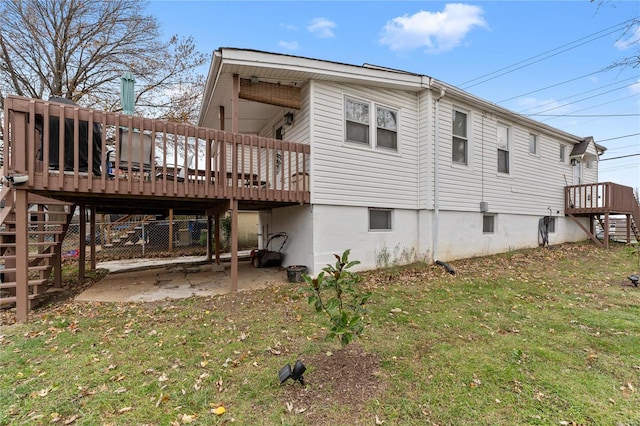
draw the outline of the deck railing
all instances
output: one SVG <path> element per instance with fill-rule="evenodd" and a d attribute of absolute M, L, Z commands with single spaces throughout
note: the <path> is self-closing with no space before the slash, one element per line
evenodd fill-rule
<path fill-rule="evenodd" d="M 190 125 L 96 110 L 60 103 L 10 96 L 5 99 L 5 138 L 3 176 L 23 175 L 28 177 L 25 188 L 53 193 L 57 191 L 129 196 L 203 198 L 233 198 L 244 200 L 302 203 L 309 203 L 309 157 L 310 149 L 308 145 L 199 127 Z"/>
<path fill-rule="evenodd" d="M 635 197 L 633 188 L 609 182 L 597 183 L 568 186 L 565 189 L 565 212 L 574 214 L 603 213 L 627 213 L 632 214 L 638 210 L 638 202 Z"/>

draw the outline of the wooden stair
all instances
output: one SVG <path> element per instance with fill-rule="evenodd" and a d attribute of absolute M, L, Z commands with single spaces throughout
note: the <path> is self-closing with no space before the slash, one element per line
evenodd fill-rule
<path fill-rule="evenodd" d="M 27 218 L 28 230 L 28 277 L 27 286 L 28 310 L 34 309 L 50 283 L 50 278 L 54 265 L 60 267 L 62 243 L 75 209 L 75 205 L 57 200 L 29 193 L 28 197 L 29 213 Z M 3 206 L 0 212 L 0 262 L 3 268 L 0 275 L 0 309 L 14 306 L 22 301 L 17 300 L 16 263 L 17 242 L 16 231 L 17 218 L 14 206 L 14 200 L 15 191 L 9 187 L 4 187 L 0 193 L 0 202 Z"/>

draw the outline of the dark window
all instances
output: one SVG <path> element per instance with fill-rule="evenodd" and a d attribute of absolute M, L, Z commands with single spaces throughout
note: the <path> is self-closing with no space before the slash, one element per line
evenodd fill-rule
<path fill-rule="evenodd" d="M 369 211 L 369 230 L 392 230 L 391 217 L 391 209 L 380 209 L 370 208 Z"/>
<path fill-rule="evenodd" d="M 493 215 L 483 215 L 483 233 L 487 234 L 491 234 L 495 232 L 495 216 Z"/>

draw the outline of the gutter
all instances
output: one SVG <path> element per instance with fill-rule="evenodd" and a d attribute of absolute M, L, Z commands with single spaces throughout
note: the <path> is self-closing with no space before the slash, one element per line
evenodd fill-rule
<path fill-rule="evenodd" d="M 438 122 L 440 101 L 445 95 L 445 88 L 442 86 L 438 86 L 430 84 L 431 90 L 439 90 L 439 95 L 435 98 L 434 115 L 434 217 L 432 235 L 432 255 L 434 260 L 438 258 L 439 230 L 439 130 Z"/>

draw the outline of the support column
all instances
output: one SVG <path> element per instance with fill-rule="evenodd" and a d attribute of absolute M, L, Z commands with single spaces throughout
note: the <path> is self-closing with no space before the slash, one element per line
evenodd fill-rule
<path fill-rule="evenodd" d="M 207 263 L 211 262 L 212 258 L 212 243 L 213 239 L 212 235 L 213 229 L 212 221 L 212 217 L 211 215 L 207 215 L 207 224 L 206 255 L 206 259 Z"/>
<path fill-rule="evenodd" d="M 607 212 L 605 213 L 604 228 L 604 239 L 603 244 L 605 249 L 609 247 L 609 237 L 610 239 L 609 230 L 609 224 L 610 222 L 609 217 L 609 213 Z"/>
<path fill-rule="evenodd" d="M 15 255 L 16 255 L 15 262 L 16 271 L 15 275 L 16 283 L 16 321 L 22 323 L 27 322 L 28 318 L 29 304 L 28 271 L 28 257 L 29 253 L 28 244 L 28 191 L 25 189 L 13 189 L 16 191 L 15 196 L 15 207 L 16 221 L 15 236 L 16 240 Z"/>
<path fill-rule="evenodd" d="M 78 277 L 80 284 L 84 283 L 85 279 L 86 261 L 86 246 L 85 242 L 86 232 L 86 207 L 84 204 L 80 204 L 79 207 L 80 212 L 79 219 L 79 243 L 78 272 Z"/>
<path fill-rule="evenodd" d="M 238 292 L 238 199 L 232 199 L 230 203 L 231 213 L 231 286 L 231 292 Z"/>
<path fill-rule="evenodd" d="M 215 223 L 215 229 L 214 233 L 215 239 L 215 254 L 216 264 L 220 265 L 220 240 L 221 242 L 220 235 L 221 228 L 220 219 L 220 214 L 218 213 L 214 215 Z"/>
<path fill-rule="evenodd" d="M 173 251 L 173 208 L 169 209 L 169 234 L 168 239 L 169 237 L 168 246 L 168 251 L 171 252 Z"/>
<path fill-rule="evenodd" d="M 93 204 L 90 208 L 90 236 L 91 252 L 90 267 L 92 271 L 96 272 L 96 213 L 96 209 Z"/>

